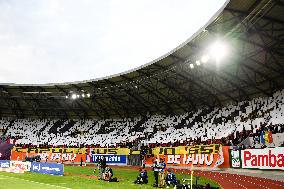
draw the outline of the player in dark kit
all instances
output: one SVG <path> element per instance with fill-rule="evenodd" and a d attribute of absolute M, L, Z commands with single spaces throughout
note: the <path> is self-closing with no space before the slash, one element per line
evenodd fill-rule
<path fill-rule="evenodd" d="M 153 162 L 153 166 L 152 166 L 154 173 L 155 182 L 153 186 L 156 187 L 158 187 L 158 183 L 159 171 L 159 160 L 157 157 Z"/>
<path fill-rule="evenodd" d="M 140 168 L 139 170 L 139 174 L 137 178 L 134 182 L 136 184 L 147 184 L 148 183 L 148 179 L 147 172 L 145 169 Z"/>
<path fill-rule="evenodd" d="M 113 173 L 113 171 L 110 167 L 106 166 L 104 170 L 103 176 L 103 180 L 108 181 L 112 181 Z"/>
<path fill-rule="evenodd" d="M 172 169 L 168 169 L 166 176 L 166 182 L 167 188 L 171 185 L 175 187 L 173 188 L 176 188 L 178 183 L 177 184 L 177 179 L 175 174 L 170 170 Z"/>

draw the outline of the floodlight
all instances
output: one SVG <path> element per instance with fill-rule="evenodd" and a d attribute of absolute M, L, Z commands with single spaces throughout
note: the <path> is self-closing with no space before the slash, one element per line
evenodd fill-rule
<path fill-rule="evenodd" d="M 87 97 L 89 98 L 90 97 L 90 93 L 87 93 Z"/>
<path fill-rule="evenodd" d="M 80 96 L 81 95 L 77 94 L 77 98 L 80 98 Z"/>
<path fill-rule="evenodd" d="M 206 63 L 207 63 L 209 59 L 209 55 L 203 55 L 201 59 L 201 62 Z"/>
<path fill-rule="evenodd" d="M 84 92 L 82 95 L 83 99 L 85 96 Z"/>
<path fill-rule="evenodd" d="M 192 70 L 194 67 L 194 65 L 192 63 L 189 65 Z"/>
<path fill-rule="evenodd" d="M 68 96 L 65 96 L 66 99 L 68 99 Z"/>
<path fill-rule="evenodd" d="M 211 45 L 209 51 L 211 56 L 215 58 L 216 61 L 218 61 L 225 57 L 227 53 L 227 48 L 225 44 L 219 41 L 216 41 L 215 43 Z"/>
<path fill-rule="evenodd" d="M 77 95 L 76 94 L 72 94 L 71 97 L 72 99 L 76 99 L 77 97 Z"/>
<path fill-rule="evenodd" d="M 201 64 L 199 60 L 197 60 L 196 63 L 197 67 L 198 66 Z"/>

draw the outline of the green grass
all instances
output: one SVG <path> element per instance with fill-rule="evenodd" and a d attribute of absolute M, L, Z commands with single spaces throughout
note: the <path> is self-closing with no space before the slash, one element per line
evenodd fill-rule
<path fill-rule="evenodd" d="M 151 186 L 154 182 L 154 177 L 152 171 L 148 171 L 149 181 L 148 185 L 136 185 L 132 183 L 136 178 L 138 173 L 136 170 L 126 169 L 118 169 L 114 168 L 114 175 L 118 178 L 119 182 L 115 183 L 111 183 L 93 179 L 79 177 L 77 176 L 57 176 L 34 173 L 29 172 L 22 174 L 16 174 L 12 173 L 0 172 L 0 189 L 49 189 L 54 188 L 63 189 L 63 187 L 67 188 L 78 189 L 93 189 L 91 188 L 100 189 L 106 189 L 104 188 L 113 189 L 135 189 L 144 188 L 142 189 L 154 188 Z M 74 174 L 83 174 L 87 176 L 93 175 L 93 167 L 83 167 L 83 168 L 75 166 L 65 166 L 65 173 Z M 198 181 L 199 184 L 203 184 L 210 183 L 210 185 L 215 187 L 219 186 L 217 183 L 212 181 L 205 178 L 200 178 Z M 179 173 L 177 175 L 178 179 L 186 178 L 190 178 L 190 175 Z M 195 183 L 195 180 L 192 182 Z"/>

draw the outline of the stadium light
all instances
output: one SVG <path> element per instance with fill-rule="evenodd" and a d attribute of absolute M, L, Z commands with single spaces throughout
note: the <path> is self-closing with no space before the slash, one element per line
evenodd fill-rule
<path fill-rule="evenodd" d="M 203 63 L 207 63 L 209 59 L 209 55 L 205 54 L 207 55 L 203 55 L 201 58 L 201 62 Z"/>
<path fill-rule="evenodd" d="M 194 65 L 192 63 L 189 65 L 192 70 L 194 67 Z"/>
<path fill-rule="evenodd" d="M 77 97 L 77 95 L 76 94 L 72 94 L 71 97 L 71 98 L 75 100 Z"/>
<path fill-rule="evenodd" d="M 197 67 L 198 66 L 201 64 L 199 60 L 197 60 L 196 63 Z"/>
<path fill-rule="evenodd" d="M 218 61 L 225 57 L 227 53 L 227 49 L 226 45 L 223 42 L 217 41 L 211 45 L 209 49 L 209 52 L 212 57 L 217 61 Z"/>
<path fill-rule="evenodd" d="M 84 92 L 82 95 L 83 99 L 85 96 Z"/>
<path fill-rule="evenodd" d="M 87 93 L 87 97 L 89 98 L 90 97 L 90 93 Z"/>

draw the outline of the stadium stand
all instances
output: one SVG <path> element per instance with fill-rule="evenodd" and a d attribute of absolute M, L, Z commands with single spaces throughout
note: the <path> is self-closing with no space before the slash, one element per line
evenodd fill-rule
<path fill-rule="evenodd" d="M 246 139 L 250 139 L 243 147 L 253 147 L 257 148 L 262 147 L 259 138 L 264 131 L 271 131 L 271 134 L 277 135 L 277 141 L 272 142 L 270 147 L 283 145 L 284 135 L 276 133 L 284 133 L 284 117 L 283 113 L 284 107 L 284 90 L 275 93 L 270 97 L 256 98 L 250 101 L 243 101 L 235 105 L 231 104 L 222 108 L 217 107 L 211 110 L 207 109 L 201 109 L 195 112 L 188 112 L 184 114 L 171 116 L 159 115 L 155 115 L 144 117 L 140 117 L 120 119 L 90 120 L 43 120 L 21 119 L 12 120 L 6 119 L 0 120 L 0 129 L 4 130 L 7 137 L 11 139 L 16 139 L 15 143 L 18 145 L 51 146 L 80 146 L 118 147 L 140 147 L 140 144 L 152 146 L 160 145 L 167 146 L 188 145 L 213 142 L 229 145 L 238 145 Z"/>

